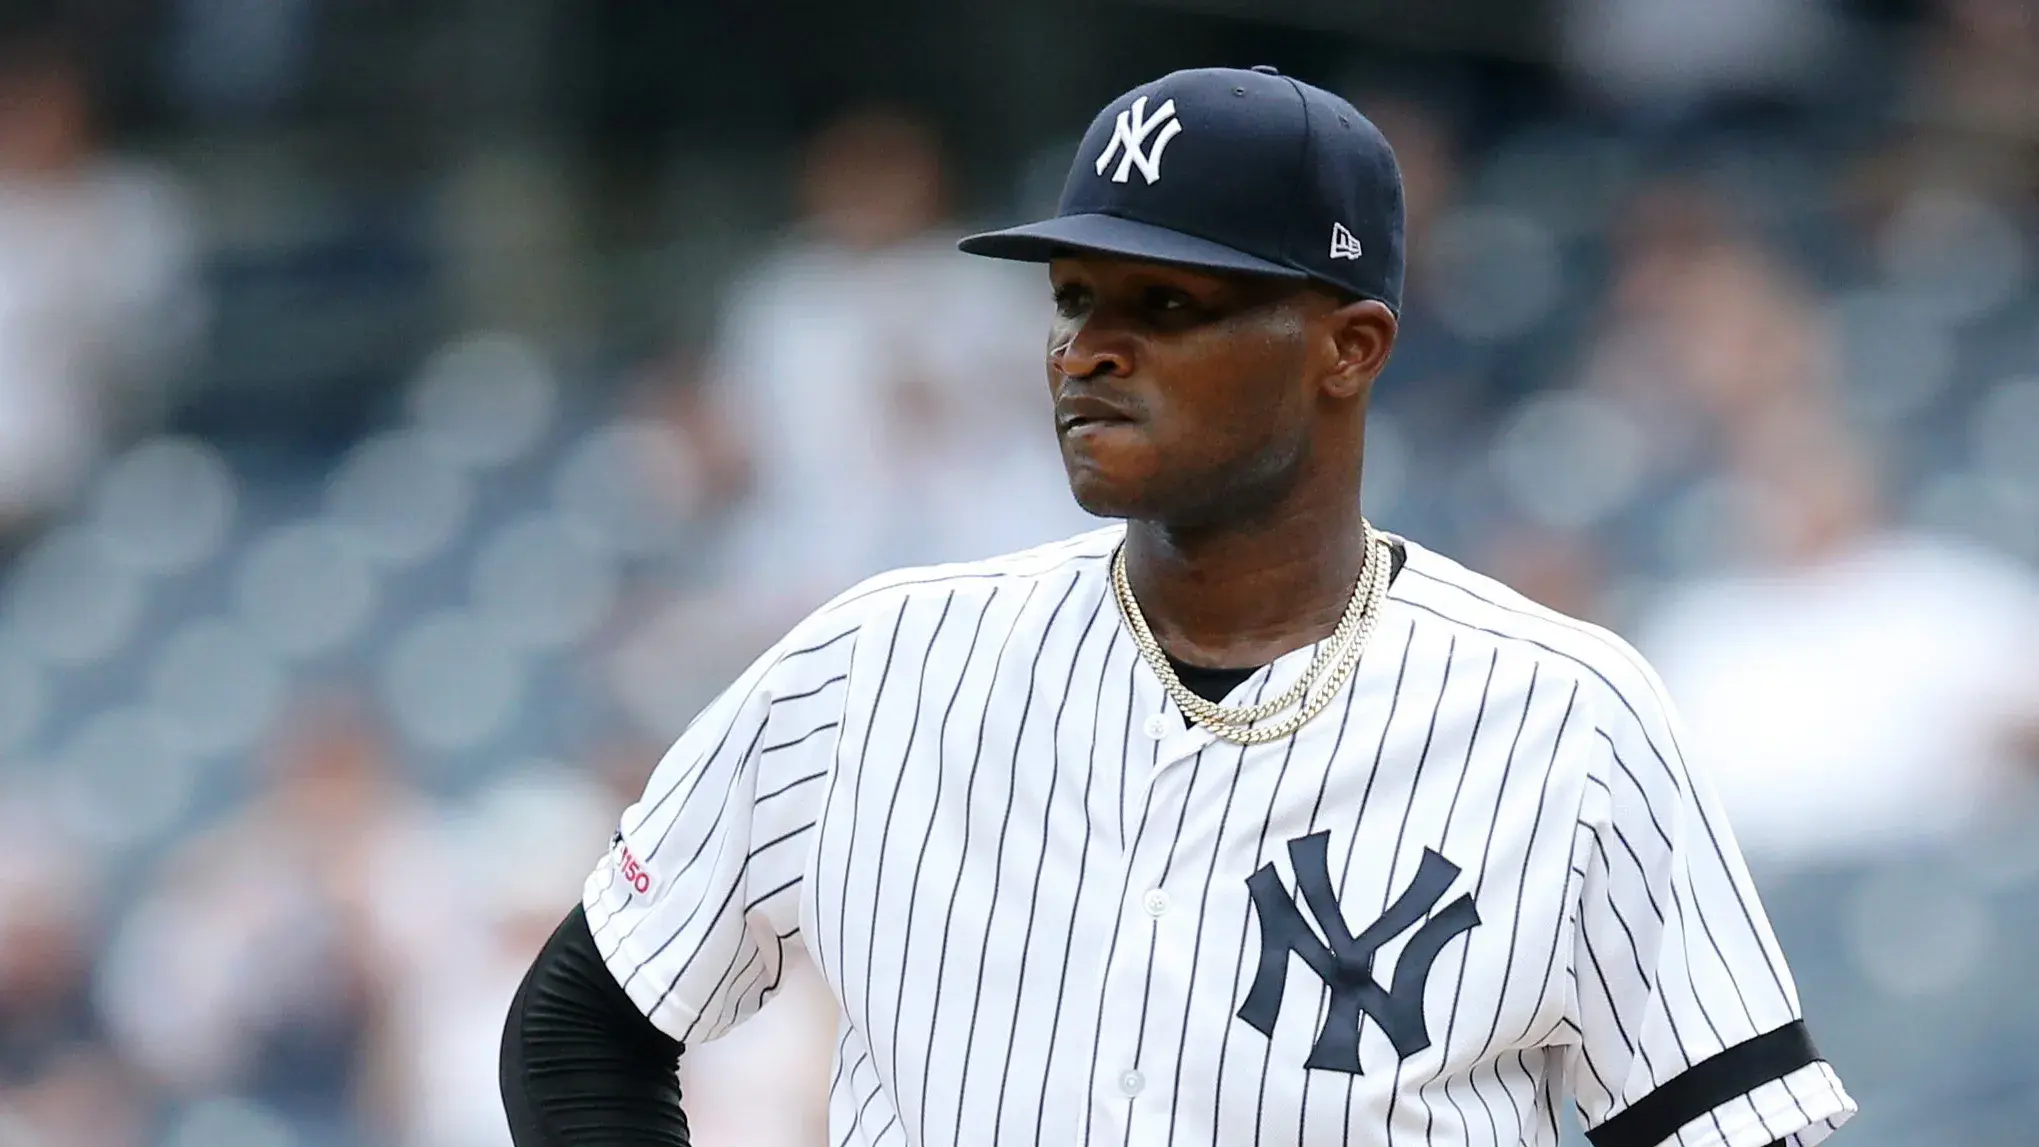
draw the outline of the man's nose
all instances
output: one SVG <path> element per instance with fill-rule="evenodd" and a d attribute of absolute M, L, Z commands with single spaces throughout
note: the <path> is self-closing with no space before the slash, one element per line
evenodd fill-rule
<path fill-rule="evenodd" d="M 1107 375 L 1123 377 L 1130 373 L 1132 359 L 1130 347 L 1123 336 L 1094 321 L 1088 321 L 1057 331 L 1057 341 L 1050 346 L 1049 359 L 1051 367 L 1064 376 L 1079 379 Z"/>

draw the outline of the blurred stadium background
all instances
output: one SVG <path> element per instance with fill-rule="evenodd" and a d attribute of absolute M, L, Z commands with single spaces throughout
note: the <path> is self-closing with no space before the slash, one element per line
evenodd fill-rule
<path fill-rule="evenodd" d="M 0 1146 L 17 1147 L 501 1147 L 494 1046 L 507 996 L 663 747 L 701 702 L 805 608 L 877 568 L 1008 549 L 1082 528 L 1053 456 L 1038 356 L 1047 298 L 1038 274 L 952 255 L 956 232 L 1046 208 L 1093 109 L 1130 84 L 1182 65 L 1271 63 L 1353 97 L 1397 145 L 1409 184 L 1414 247 L 1404 341 L 1377 394 L 1365 497 L 1375 520 L 1637 640 L 1685 708 L 1691 748 L 1724 790 L 1823 1043 L 1866 1111 L 1841 1137 L 1856 1147 L 2032 1147 L 2039 1107 L 2039 353 L 2039 5 L 2030 0 L 1072 0 L 705 3 L 608 0 L 8 0 L 0 33 Z M 687 1067 L 701 1145 L 816 1144 L 827 1006 L 810 982 Z"/>

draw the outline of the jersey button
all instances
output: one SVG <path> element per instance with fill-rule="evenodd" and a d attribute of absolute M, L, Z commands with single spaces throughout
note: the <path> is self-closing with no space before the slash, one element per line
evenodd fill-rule
<path fill-rule="evenodd" d="M 1158 919 L 1167 913 L 1171 905 L 1171 900 L 1168 893 L 1161 889 L 1153 889 L 1146 893 L 1143 899 L 1143 907 L 1150 916 Z"/>
<path fill-rule="evenodd" d="M 1144 731 L 1148 737 L 1157 741 L 1162 739 L 1168 734 L 1170 727 L 1169 719 L 1163 714 L 1158 713 L 1149 717 L 1144 724 Z"/>
<path fill-rule="evenodd" d="M 1129 1070 L 1122 1075 L 1119 1080 L 1119 1087 L 1122 1093 L 1129 1098 L 1138 1096 L 1144 1089 L 1145 1080 L 1143 1074 L 1136 1070 Z"/>

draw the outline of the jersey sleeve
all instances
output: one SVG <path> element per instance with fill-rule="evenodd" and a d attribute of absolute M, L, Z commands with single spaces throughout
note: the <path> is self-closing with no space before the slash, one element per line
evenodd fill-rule
<path fill-rule="evenodd" d="M 1682 727 L 1653 670 L 1637 659 L 1634 676 L 1609 688 L 1594 734 L 1596 763 L 1581 811 L 1587 854 L 1572 957 L 1576 988 L 1568 1021 L 1567 1078 L 1594 1147 L 1812 1147 L 1853 1115 L 1856 1106 L 1810 1039 L 1792 979 L 1717 798 L 1703 776 L 1691 772 L 1678 748 Z"/>
<path fill-rule="evenodd" d="M 626 810 L 609 849 L 585 883 L 583 902 L 593 937 L 606 965 L 634 1004 L 663 1031 L 686 1044 L 713 1039 L 755 1011 L 777 990 L 786 960 L 797 956 L 802 884 L 836 750 L 857 631 L 849 620 L 826 626 L 812 619 L 764 655 L 695 719 L 657 765 L 640 799 Z"/>

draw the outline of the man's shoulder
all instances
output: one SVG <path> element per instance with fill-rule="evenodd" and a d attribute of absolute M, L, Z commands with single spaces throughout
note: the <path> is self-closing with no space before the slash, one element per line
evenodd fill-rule
<path fill-rule="evenodd" d="M 1406 607 L 1416 627 L 1450 627 L 1535 661 L 1541 670 L 1559 672 L 1637 716 L 1667 707 L 1662 684 L 1654 668 L 1629 640 L 1602 625 L 1553 609 L 1528 597 L 1507 584 L 1443 554 L 1404 539 L 1408 556 L 1404 575 L 1395 582 L 1392 597 Z"/>
<path fill-rule="evenodd" d="M 943 595 L 967 587 L 990 589 L 1093 571 L 1102 578 L 1106 560 L 1124 535 L 1124 524 L 1115 523 L 1055 541 L 986 558 L 892 569 L 862 581 L 821 607 L 811 619 L 869 618 L 895 612 L 915 599 Z"/>

